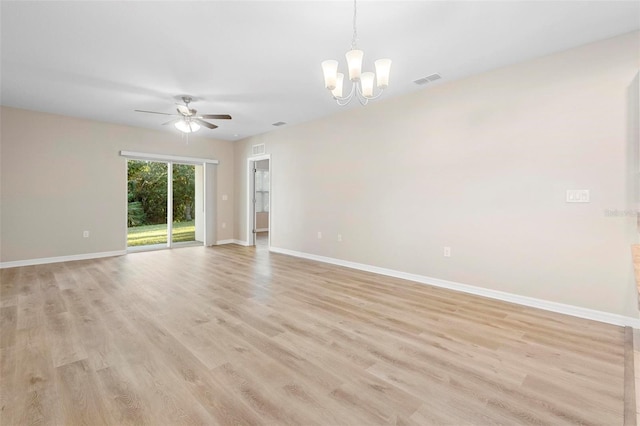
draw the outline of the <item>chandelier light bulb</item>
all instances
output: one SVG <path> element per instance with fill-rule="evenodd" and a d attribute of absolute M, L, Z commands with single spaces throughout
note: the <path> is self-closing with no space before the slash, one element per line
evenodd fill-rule
<path fill-rule="evenodd" d="M 338 73 L 337 76 L 335 88 L 331 92 L 334 98 L 340 98 L 343 96 L 343 92 L 344 74 L 342 73 Z"/>
<path fill-rule="evenodd" d="M 362 65 L 364 52 L 362 50 L 358 50 L 354 49 L 347 52 L 345 55 L 347 61 L 349 73 L 349 79 L 354 82 L 359 80 L 361 75 Z"/>
<path fill-rule="evenodd" d="M 388 87 L 389 81 L 390 70 L 392 61 L 389 59 L 380 59 L 375 61 L 375 65 L 377 85 L 378 89 L 384 89 Z"/>
<path fill-rule="evenodd" d="M 322 62 L 322 67 L 324 76 L 325 84 L 325 88 L 333 91 L 336 87 L 337 71 L 338 65 L 338 61 L 334 60 L 326 60 Z"/>
<path fill-rule="evenodd" d="M 360 79 L 362 95 L 366 98 L 369 99 L 373 97 L 373 90 L 375 75 L 373 72 L 365 72 L 361 74 L 361 81 Z"/>

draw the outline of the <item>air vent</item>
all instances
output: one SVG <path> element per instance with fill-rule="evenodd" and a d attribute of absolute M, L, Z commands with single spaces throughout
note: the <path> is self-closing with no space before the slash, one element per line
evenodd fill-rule
<path fill-rule="evenodd" d="M 285 122 L 280 121 L 275 123 L 274 123 L 271 125 L 278 127 L 278 126 L 282 126 L 288 124 Z"/>
<path fill-rule="evenodd" d="M 418 85 L 424 85 L 442 78 L 440 74 L 436 73 L 435 73 L 428 76 L 415 80 L 414 83 Z"/>
<path fill-rule="evenodd" d="M 257 156 L 255 155 L 260 155 L 265 154 L 265 144 L 258 144 L 252 146 L 252 155 Z"/>

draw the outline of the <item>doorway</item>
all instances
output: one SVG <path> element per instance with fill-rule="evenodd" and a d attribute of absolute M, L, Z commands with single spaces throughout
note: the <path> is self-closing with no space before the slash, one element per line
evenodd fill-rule
<path fill-rule="evenodd" d="M 247 214 L 248 244 L 262 249 L 266 249 L 270 248 L 272 215 L 271 208 L 271 162 L 270 155 L 248 158 L 248 212 Z"/>
<path fill-rule="evenodd" d="M 128 159 L 127 164 L 127 248 L 131 250 L 143 250 L 190 245 L 203 245 L 202 219 L 198 217 L 201 213 L 197 207 L 202 205 L 202 184 L 198 179 L 202 174 L 198 165 L 159 161 Z"/>

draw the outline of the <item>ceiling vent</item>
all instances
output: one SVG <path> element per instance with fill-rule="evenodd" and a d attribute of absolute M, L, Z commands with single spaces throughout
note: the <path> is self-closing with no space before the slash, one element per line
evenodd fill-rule
<path fill-rule="evenodd" d="M 436 73 L 435 73 L 428 76 L 415 80 L 414 83 L 418 85 L 424 85 L 442 78 L 440 74 Z"/>
<path fill-rule="evenodd" d="M 282 126 L 288 124 L 285 122 L 280 121 L 278 122 L 272 124 L 272 125 L 277 127 Z"/>
<path fill-rule="evenodd" d="M 252 146 L 252 154 L 253 156 L 265 154 L 265 144 L 258 144 Z"/>

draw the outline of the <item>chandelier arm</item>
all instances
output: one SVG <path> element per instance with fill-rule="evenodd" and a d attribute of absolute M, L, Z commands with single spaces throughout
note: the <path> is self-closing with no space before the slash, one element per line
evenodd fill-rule
<path fill-rule="evenodd" d="M 374 100 L 380 97 L 382 94 L 384 90 L 385 89 L 378 89 L 380 90 L 378 94 L 374 96 L 367 98 L 369 100 Z"/>
<path fill-rule="evenodd" d="M 351 100 L 353 98 L 356 84 L 352 82 L 352 87 L 350 92 L 347 96 L 341 97 L 335 97 L 334 95 L 334 98 L 339 106 L 344 106 L 348 104 Z"/>
<path fill-rule="evenodd" d="M 358 85 L 357 84 L 356 95 L 356 96 L 359 102 L 362 106 L 366 106 L 369 100 L 368 98 L 363 95 L 362 88 Z"/>

